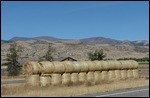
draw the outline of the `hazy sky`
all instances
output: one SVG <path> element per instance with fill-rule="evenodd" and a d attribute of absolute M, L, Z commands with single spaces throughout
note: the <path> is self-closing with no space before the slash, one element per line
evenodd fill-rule
<path fill-rule="evenodd" d="M 120 40 L 128 40 L 132 41 L 137 40 L 149 40 L 149 2 L 147 1 L 91 1 L 2 1 L 1 4 L 1 39 L 8 40 L 15 36 L 22 37 L 30 37 L 47 36 L 51 36 L 64 39 L 77 39 L 93 37 L 103 37 L 115 39 Z"/>

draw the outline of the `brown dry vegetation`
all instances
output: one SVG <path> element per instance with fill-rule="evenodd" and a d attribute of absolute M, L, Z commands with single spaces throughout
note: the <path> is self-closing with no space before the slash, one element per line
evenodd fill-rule
<path fill-rule="evenodd" d="M 140 79 L 133 80 L 133 79 L 121 81 L 111 82 L 113 83 L 107 83 L 96 85 L 91 86 L 87 85 L 83 85 L 69 86 L 57 86 L 41 87 L 34 87 L 28 86 L 24 84 L 18 84 L 6 85 L 2 85 L 1 88 L 1 96 L 33 96 L 31 97 L 36 96 L 40 97 L 45 96 L 76 96 L 89 93 L 103 92 L 107 91 L 111 91 L 119 89 L 127 88 L 131 88 L 143 86 L 148 86 L 149 84 L 149 79 L 143 78 L 138 78 Z"/>

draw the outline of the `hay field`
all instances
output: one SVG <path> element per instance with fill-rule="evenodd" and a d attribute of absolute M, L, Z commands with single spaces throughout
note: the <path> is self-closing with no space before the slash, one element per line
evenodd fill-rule
<path fill-rule="evenodd" d="M 121 89 L 127 88 L 131 88 L 143 86 L 149 86 L 149 79 L 147 78 L 140 78 L 138 79 L 130 79 L 122 81 L 113 82 L 111 83 L 106 83 L 92 86 L 88 85 L 84 85 L 68 86 L 58 86 L 40 87 L 35 87 L 27 86 L 24 84 L 13 84 L 1 85 L 1 96 L 4 97 L 12 96 L 15 97 L 31 96 L 32 97 L 49 97 L 56 96 L 54 97 L 64 96 L 62 97 L 68 96 L 68 97 L 81 95 L 83 94 L 87 94 L 99 92 L 103 92 L 116 90 Z"/>

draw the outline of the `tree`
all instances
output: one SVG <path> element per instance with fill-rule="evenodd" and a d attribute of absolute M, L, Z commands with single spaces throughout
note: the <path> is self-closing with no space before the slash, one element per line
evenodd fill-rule
<path fill-rule="evenodd" d="M 14 42 L 15 43 L 10 44 L 9 52 L 11 52 L 6 55 L 6 59 L 4 59 L 8 62 L 6 63 L 2 64 L 7 66 L 8 75 L 10 76 L 14 76 L 19 75 L 21 71 L 21 67 L 19 61 L 18 63 L 19 56 L 19 52 L 21 52 L 21 47 L 16 45 L 18 44 Z"/>
<path fill-rule="evenodd" d="M 53 61 L 52 52 L 53 54 L 54 50 L 49 43 L 48 50 L 46 53 L 43 57 L 39 57 L 39 61 L 42 61 L 43 59 L 49 61 Z"/>
<path fill-rule="evenodd" d="M 95 50 L 95 52 L 93 54 L 92 52 L 88 53 L 89 59 L 93 61 L 96 60 L 103 60 L 104 57 L 106 57 L 106 54 L 104 54 L 103 49 L 99 49 L 101 50 Z"/>

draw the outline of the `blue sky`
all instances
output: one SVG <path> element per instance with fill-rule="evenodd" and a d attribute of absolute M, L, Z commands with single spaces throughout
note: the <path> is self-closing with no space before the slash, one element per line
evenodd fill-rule
<path fill-rule="evenodd" d="M 68 39 L 77 39 L 93 37 L 103 37 L 115 39 L 120 40 L 128 40 L 132 41 L 137 40 L 149 40 L 149 2 L 147 1 L 92 1 L 2 1 L 1 4 L 1 39 L 8 40 L 16 36 L 21 37 L 29 37 L 48 36 L 52 36 L 57 38 Z"/>

